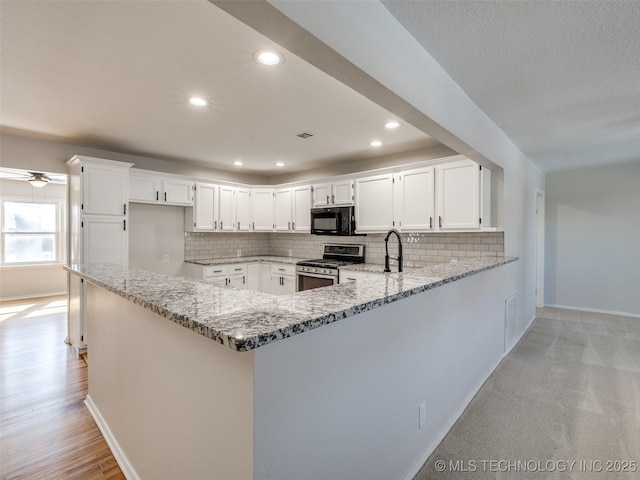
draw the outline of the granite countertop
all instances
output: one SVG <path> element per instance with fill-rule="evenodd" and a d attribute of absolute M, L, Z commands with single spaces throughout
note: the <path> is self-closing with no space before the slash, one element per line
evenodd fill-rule
<path fill-rule="evenodd" d="M 357 314 L 458 280 L 474 274 L 510 263 L 518 259 L 505 257 L 500 259 L 476 258 L 418 268 L 402 273 L 391 273 L 363 280 L 279 296 L 241 289 L 220 287 L 183 277 L 171 277 L 146 271 L 109 264 L 75 265 L 65 266 L 66 270 L 198 333 L 237 351 L 247 351 Z M 259 258 L 292 258 L 288 257 L 254 257 Z"/>
<path fill-rule="evenodd" d="M 189 263 L 206 266 L 228 264 L 251 263 L 259 263 L 263 262 L 268 263 L 272 263 L 295 264 L 299 261 L 304 260 L 303 258 L 283 256 L 263 255 L 261 256 L 246 256 L 222 258 L 197 260 L 187 260 L 186 263 Z"/>

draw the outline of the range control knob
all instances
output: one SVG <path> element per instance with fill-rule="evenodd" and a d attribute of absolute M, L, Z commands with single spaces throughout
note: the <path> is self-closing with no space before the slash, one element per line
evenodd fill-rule
<path fill-rule="evenodd" d="M 313 272 L 317 272 L 317 268 L 313 268 L 312 270 Z"/>

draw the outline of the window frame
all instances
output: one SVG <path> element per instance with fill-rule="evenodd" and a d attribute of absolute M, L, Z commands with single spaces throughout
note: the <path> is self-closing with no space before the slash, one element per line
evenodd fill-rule
<path fill-rule="evenodd" d="M 53 198 L 49 199 L 35 199 L 30 197 L 14 196 L 0 196 L 0 267 L 14 267 L 45 266 L 60 265 L 66 263 L 67 242 L 65 226 L 66 204 L 66 200 Z M 55 259 L 50 261 L 20 262 L 6 262 L 5 253 L 6 236 L 14 234 L 27 235 L 40 235 L 44 233 L 49 234 L 52 232 L 10 232 L 5 230 L 5 202 L 16 203 L 43 204 L 52 204 L 56 206 L 56 229 L 54 233 L 56 245 L 55 252 Z"/>

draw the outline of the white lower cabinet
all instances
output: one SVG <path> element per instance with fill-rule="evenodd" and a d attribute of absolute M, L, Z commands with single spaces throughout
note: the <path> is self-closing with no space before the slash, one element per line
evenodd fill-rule
<path fill-rule="evenodd" d="M 185 275 L 191 278 L 204 281 L 211 284 L 224 287 L 229 286 L 237 288 L 247 288 L 249 283 L 247 276 L 247 265 L 243 264 L 201 265 L 185 263 Z"/>
<path fill-rule="evenodd" d="M 295 265 L 285 264 L 271 264 L 271 268 L 270 285 L 268 293 L 271 293 L 277 295 L 290 294 L 295 293 L 296 289 L 295 280 L 296 280 Z"/>
<path fill-rule="evenodd" d="M 278 295 L 296 293 L 296 279 L 295 264 L 275 264 L 266 263 L 244 264 L 201 265 L 186 263 L 184 271 L 186 276 L 219 286 L 226 287 L 246 288 L 252 291 L 267 293 Z"/>

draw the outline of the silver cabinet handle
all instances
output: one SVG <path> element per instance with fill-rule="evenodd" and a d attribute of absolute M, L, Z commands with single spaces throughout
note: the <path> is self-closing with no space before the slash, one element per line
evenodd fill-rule
<path fill-rule="evenodd" d="M 160 200 L 159 199 L 159 191 L 156 191 L 156 201 Z"/>
<path fill-rule="evenodd" d="M 282 271 L 284 272 L 286 270 L 284 268 L 280 268 L 277 270 Z"/>
<path fill-rule="evenodd" d="M 167 199 L 167 192 L 164 192 L 164 200 L 166 203 Z"/>
<path fill-rule="evenodd" d="M 237 229 L 240 230 L 240 222 L 238 222 L 238 224 Z"/>
<path fill-rule="evenodd" d="M 295 222 L 292 222 L 292 230 L 295 230 Z"/>
<path fill-rule="evenodd" d="M 222 273 L 222 270 L 214 270 L 214 273 Z"/>
<path fill-rule="evenodd" d="M 245 276 L 243 274 L 243 284 L 246 284 Z"/>
<path fill-rule="evenodd" d="M 223 223 L 221 220 L 220 225 L 221 231 L 223 228 Z"/>
<path fill-rule="evenodd" d="M 292 229 L 291 228 L 291 222 L 288 222 L 288 230 Z"/>
<path fill-rule="evenodd" d="M 433 217 L 430 217 L 430 228 L 433 228 Z"/>
<path fill-rule="evenodd" d="M 124 203 L 123 214 L 126 215 L 127 205 L 125 204 Z"/>
<path fill-rule="evenodd" d="M 217 229 L 217 221 L 218 220 L 214 221 L 214 229 Z"/>
<path fill-rule="evenodd" d="M 331 196 L 332 200 L 332 203 L 335 203 L 335 195 L 332 194 Z"/>
<path fill-rule="evenodd" d="M 255 230 L 255 222 L 253 222 L 252 226 L 252 230 Z"/>
<path fill-rule="evenodd" d="M 327 195 L 327 196 L 326 199 L 327 197 L 326 203 L 329 204 L 329 195 Z"/>
<path fill-rule="evenodd" d="M 126 219 L 122 222 L 124 222 L 123 225 L 123 230 L 126 231 Z"/>
<path fill-rule="evenodd" d="M 439 227 L 442 228 L 442 216 L 439 216 Z"/>

